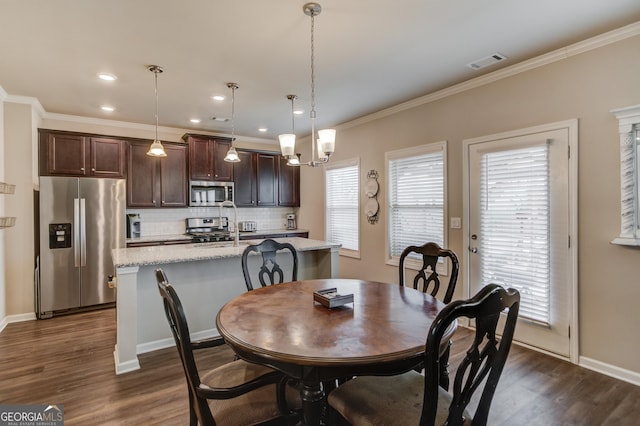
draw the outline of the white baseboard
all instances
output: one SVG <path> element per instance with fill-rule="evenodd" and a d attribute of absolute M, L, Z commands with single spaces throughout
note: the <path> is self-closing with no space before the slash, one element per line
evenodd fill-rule
<path fill-rule="evenodd" d="M 35 320 L 36 318 L 35 313 L 23 313 L 25 314 L 20 314 L 7 316 L 3 318 L 0 322 L 0 332 L 2 332 L 7 325 L 11 323 L 21 322 L 26 321 Z"/>
<path fill-rule="evenodd" d="M 589 358 L 581 356 L 579 359 L 579 366 L 583 367 L 588 369 L 635 385 L 640 386 L 640 373 L 618 367 L 599 361 Z"/>
<path fill-rule="evenodd" d="M 115 371 L 116 375 L 118 375 L 126 373 L 140 369 L 140 365 L 138 359 L 133 360 L 126 362 L 120 362 L 118 356 L 117 349 L 113 352 L 115 367 Z"/>
<path fill-rule="evenodd" d="M 166 348 L 175 346 L 175 340 L 171 337 L 150 342 L 142 343 L 136 345 L 136 353 L 141 354 L 150 352 Z M 216 328 L 213 329 L 205 330 L 194 333 L 191 333 L 191 338 L 193 341 L 215 337 L 220 337 L 220 336 Z"/>

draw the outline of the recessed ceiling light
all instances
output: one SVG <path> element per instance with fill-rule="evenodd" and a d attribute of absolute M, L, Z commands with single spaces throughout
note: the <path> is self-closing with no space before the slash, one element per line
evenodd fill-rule
<path fill-rule="evenodd" d="M 112 112 L 116 109 L 114 107 L 106 105 L 102 106 L 101 105 L 101 110 L 108 112 Z"/>
<path fill-rule="evenodd" d="M 225 96 L 221 95 L 216 95 L 212 96 L 213 99 L 217 101 L 223 101 L 225 98 Z"/>
<path fill-rule="evenodd" d="M 221 117 L 215 117 L 215 116 L 211 118 L 211 120 L 221 122 L 228 122 L 229 120 L 229 118 Z"/>
<path fill-rule="evenodd" d="M 106 73 L 99 73 L 98 76 L 101 80 L 109 81 L 113 81 L 117 79 L 118 78 L 114 75 Z"/>
<path fill-rule="evenodd" d="M 196 118 L 192 118 L 194 119 L 190 119 L 190 122 L 196 124 L 201 122 L 201 120 Z"/>
<path fill-rule="evenodd" d="M 300 115 L 304 113 L 304 110 L 295 110 L 294 109 L 293 114 Z"/>
<path fill-rule="evenodd" d="M 261 132 L 266 132 L 269 130 L 266 128 L 259 128 L 258 131 Z"/>

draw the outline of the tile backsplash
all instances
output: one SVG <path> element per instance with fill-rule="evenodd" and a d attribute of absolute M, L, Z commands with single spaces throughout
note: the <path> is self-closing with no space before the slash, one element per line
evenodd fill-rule
<path fill-rule="evenodd" d="M 127 209 L 126 213 L 137 213 L 140 215 L 141 229 L 141 236 L 146 237 L 150 236 L 163 235 L 183 234 L 185 231 L 185 219 L 191 217 L 217 217 L 219 214 L 219 208 L 203 207 L 189 207 L 191 208 L 169 209 Z M 238 208 L 238 221 L 253 221 L 257 222 L 257 230 L 285 229 L 286 225 L 286 215 L 289 213 L 297 213 L 298 208 Z M 223 208 L 222 216 L 227 216 L 230 220 L 233 220 L 233 208 Z"/>

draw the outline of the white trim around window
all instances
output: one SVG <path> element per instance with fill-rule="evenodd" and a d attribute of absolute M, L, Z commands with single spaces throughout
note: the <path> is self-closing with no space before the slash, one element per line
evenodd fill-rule
<path fill-rule="evenodd" d="M 360 210 L 359 194 L 360 182 L 360 158 L 331 162 L 325 166 L 325 239 L 330 242 L 341 244 L 340 255 L 360 259 L 359 240 L 360 234 L 359 230 Z"/>
<path fill-rule="evenodd" d="M 401 252 L 404 247 L 411 245 L 422 245 L 427 242 L 435 242 L 444 247 L 448 245 L 447 218 L 447 141 L 442 141 L 385 153 L 386 199 L 385 207 L 387 228 L 385 234 L 385 264 L 398 266 Z M 419 269 L 421 265 L 416 260 L 408 259 L 406 267 L 413 269 Z M 447 265 L 443 263 L 438 265 L 439 272 L 446 275 L 448 271 Z M 411 222 L 420 228 L 409 228 Z M 400 184 L 404 188 L 397 188 Z M 418 198 L 412 199 L 415 194 Z"/>

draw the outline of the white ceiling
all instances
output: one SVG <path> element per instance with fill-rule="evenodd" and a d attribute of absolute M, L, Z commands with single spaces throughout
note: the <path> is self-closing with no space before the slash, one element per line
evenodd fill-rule
<path fill-rule="evenodd" d="M 0 0 L 0 86 L 10 95 L 36 97 L 47 112 L 149 124 L 155 124 L 154 76 L 145 65 L 158 64 L 166 70 L 158 79 L 160 125 L 209 132 L 231 133 L 231 124 L 211 121 L 212 116 L 231 117 L 230 92 L 225 82 L 236 82 L 240 86 L 236 93 L 236 134 L 276 140 L 278 134 L 291 132 L 291 112 L 287 94 L 298 94 L 296 106 L 305 110 L 305 115 L 296 116 L 296 133 L 308 134 L 310 126 L 310 18 L 301 11 L 305 0 L 252 1 L 248 0 Z M 317 128 L 336 125 L 623 26 L 640 20 L 640 0 L 320 0 L 323 11 L 315 20 Z M 498 52 L 509 59 L 476 72 L 465 64 Z M 110 72 L 119 78 L 110 84 L 97 79 L 97 72 Z M 113 113 L 104 113 L 99 107 L 107 103 L 117 108 Z M 210 98 L 215 94 L 227 95 L 227 101 L 217 102 Z M 188 121 L 193 116 L 204 120 L 196 126 Z M 259 127 L 268 127 L 267 133 L 257 132 Z"/>

